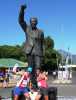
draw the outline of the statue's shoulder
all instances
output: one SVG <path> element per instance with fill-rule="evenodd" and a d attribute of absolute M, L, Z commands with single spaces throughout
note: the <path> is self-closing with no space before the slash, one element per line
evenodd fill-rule
<path fill-rule="evenodd" d="M 39 32 L 43 34 L 44 33 L 43 30 L 39 29 L 38 30 Z"/>

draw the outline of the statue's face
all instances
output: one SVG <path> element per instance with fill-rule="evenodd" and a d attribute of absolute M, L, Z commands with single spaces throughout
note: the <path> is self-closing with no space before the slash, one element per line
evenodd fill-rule
<path fill-rule="evenodd" d="M 37 18 L 32 18 L 31 17 L 30 22 L 32 28 L 36 28 L 37 24 Z"/>

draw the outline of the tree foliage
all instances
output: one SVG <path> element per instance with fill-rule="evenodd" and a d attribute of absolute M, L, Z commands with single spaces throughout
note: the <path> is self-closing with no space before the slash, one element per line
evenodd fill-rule
<path fill-rule="evenodd" d="M 46 37 L 44 41 L 45 47 L 45 49 L 51 48 L 50 49 L 54 48 L 54 40 L 49 36 L 47 37 Z"/>
<path fill-rule="evenodd" d="M 57 52 L 54 48 L 54 41 L 51 37 L 47 36 L 49 37 L 46 37 L 44 42 L 45 44 L 45 54 L 44 59 L 45 57 L 44 61 L 45 69 L 48 70 L 54 70 L 58 68 L 58 63 L 60 62 L 61 56 L 58 52 L 58 50 Z"/>
<path fill-rule="evenodd" d="M 45 37 L 44 42 L 44 48 L 45 48 L 44 52 L 45 50 L 44 55 L 44 69 L 49 70 L 49 69 L 52 70 L 57 69 L 57 65 L 60 61 L 61 57 L 62 56 L 58 53 L 59 52 L 54 49 L 54 41 L 51 37 L 47 36 L 49 37 Z M 26 56 L 24 52 L 24 47 L 25 43 L 24 43 L 20 46 L 21 45 L 12 46 L 6 45 L 0 46 L 0 58 L 13 58 L 26 62 L 24 61 L 28 61 L 27 60 Z"/>
<path fill-rule="evenodd" d="M 0 46 L 0 58 L 12 58 L 17 59 L 22 61 L 26 61 L 26 58 L 24 52 L 22 50 L 21 46 L 18 45 L 14 46 L 2 45 L 4 46 Z"/>

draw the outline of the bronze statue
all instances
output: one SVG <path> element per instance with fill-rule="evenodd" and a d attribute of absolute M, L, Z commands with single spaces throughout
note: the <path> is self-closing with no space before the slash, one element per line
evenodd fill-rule
<path fill-rule="evenodd" d="M 37 28 L 38 21 L 36 17 L 35 19 L 35 17 L 30 19 L 30 25 L 27 25 L 26 21 L 24 21 L 24 10 L 27 8 L 26 5 L 22 5 L 20 9 L 19 18 L 19 23 L 23 30 L 24 30 L 26 37 L 25 50 L 26 56 L 27 54 L 28 65 L 33 67 L 33 72 L 36 68 L 40 68 L 42 66 L 43 62 L 43 48 L 44 34 L 42 30 L 41 32 L 41 30 Z"/>

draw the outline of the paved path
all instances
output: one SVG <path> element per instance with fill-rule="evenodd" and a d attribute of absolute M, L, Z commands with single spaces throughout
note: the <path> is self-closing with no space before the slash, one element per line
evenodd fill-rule
<path fill-rule="evenodd" d="M 49 86 L 53 87 L 57 87 L 57 95 L 60 96 L 67 96 L 65 97 L 70 96 L 76 96 L 76 85 L 54 85 L 52 84 Z"/>
<path fill-rule="evenodd" d="M 58 97 L 57 100 L 76 100 L 76 97 Z M 11 98 L 7 98 L 5 99 L 1 99 L 4 100 L 11 100 Z"/>
<path fill-rule="evenodd" d="M 52 87 L 57 87 L 57 92 L 58 96 L 67 96 L 65 97 L 69 96 L 67 97 L 72 96 L 76 96 L 76 85 L 49 85 Z M 11 92 L 12 88 L 0 88 L 0 95 L 4 97 L 10 97 L 11 96 Z"/>

